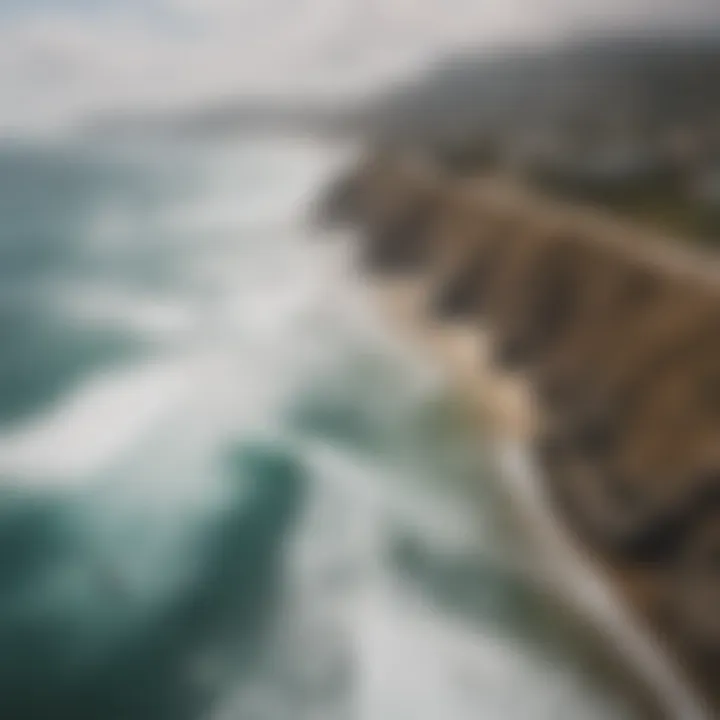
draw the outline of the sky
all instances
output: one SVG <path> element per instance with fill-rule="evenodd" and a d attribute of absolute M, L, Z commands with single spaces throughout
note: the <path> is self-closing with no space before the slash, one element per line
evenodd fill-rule
<path fill-rule="evenodd" d="M 195 106 L 245 95 L 311 95 L 340 97 L 364 92 L 407 74 L 456 48 L 489 48 L 509 42 L 541 41 L 592 29 L 690 25 L 700 26 L 720 18 L 719 0 L 415 0 L 0 0 L 0 132 L 60 127 L 96 113 Z"/>

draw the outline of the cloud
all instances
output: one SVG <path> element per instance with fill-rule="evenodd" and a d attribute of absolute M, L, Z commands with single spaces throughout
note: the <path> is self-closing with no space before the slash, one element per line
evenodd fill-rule
<path fill-rule="evenodd" d="M 0 128 L 23 127 L 48 124 L 61 124 L 94 110 L 129 107 L 156 107 L 205 101 L 228 94 L 298 92 L 322 89 L 325 73 L 332 84 L 332 68 L 322 68 L 322 49 L 332 43 L 339 29 L 347 26 L 349 6 L 330 0 L 298 0 L 297 4 L 276 1 L 272 12 L 264 2 L 227 3 L 220 0 L 210 0 L 207 6 L 193 0 L 171 0 L 161 21 L 149 22 L 147 14 L 135 13 L 91 15 L 38 14 L 1 27 L 0 41 Z"/>
<path fill-rule="evenodd" d="M 57 6 L 25 13 L 0 27 L 0 129 L 59 126 L 93 112 L 111 109 L 154 108 L 208 102 L 221 97 L 251 94 L 356 92 L 367 88 L 458 45 L 489 45 L 507 41 L 549 37 L 595 26 L 695 23 L 719 13 L 715 0 L 678 3 L 674 0 L 491 0 L 144 0 L 108 0 L 99 12 L 61 11 Z"/>

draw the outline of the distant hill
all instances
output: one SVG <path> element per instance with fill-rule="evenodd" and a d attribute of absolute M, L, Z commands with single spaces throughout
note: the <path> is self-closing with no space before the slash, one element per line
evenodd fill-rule
<path fill-rule="evenodd" d="M 97 136 L 114 136 L 131 137 L 135 136 L 224 137 L 228 135 L 273 132 L 281 133 L 302 131 L 322 134 L 333 133 L 353 126 L 361 114 L 356 108 L 333 103 L 320 103 L 311 101 L 271 100 L 260 98 L 243 98 L 207 106 L 151 112 L 133 112 L 111 113 L 92 118 L 81 127 L 82 134 Z"/>
<path fill-rule="evenodd" d="M 612 122 L 650 128 L 660 125 L 710 123 L 720 126 L 720 31 L 669 36 L 617 36 L 590 38 L 543 48 L 508 48 L 501 53 L 460 55 L 443 59 L 429 70 L 362 104 L 253 99 L 239 99 L 184 111 L 115 115 L 92 119 L 83 130 L 92 133 L 148 134 L 156 133 L 207 136 L 256 131 L 365 132 L 393 136 L 457 133 L 483 128 L 519 133 L 531 128 Z"/>
<path fill-rule="evenodd" d="M 678 124 L 720 121 L 720 33 L 657 37 L 623 37 L 593 38 L 548 48 L 509 50 L 500 55 L 464 55 L 444 60 L 424 76 L 376 100 L 367 115 L 377 129 L 389 133 L 406 132 L 411 128 L 417 132 L 460 132 L 480 127 L 521 131 L 530 127 L 568 125 L 608 121 L 652 128 L 660 124 Z"/>

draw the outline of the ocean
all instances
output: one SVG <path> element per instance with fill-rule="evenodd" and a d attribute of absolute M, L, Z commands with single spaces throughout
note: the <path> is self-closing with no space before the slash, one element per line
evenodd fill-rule
<path fill-rule="evenodd" d="M 318 142 L 256 137 L 209 145 L 78 142 L 8 143 L 0 147 L 0 494 L 0 716 L 5 720 L 72 718 L 76 720 L 469 720 L 638 718 L 630 698 L 600 673 L 594 645 L 521 570 L 523 550 L 500 497 L 492 489 L 487 449 L 463 424 L 440 372 L 386 328 L 353 271 L 350 246 L 339 237 L 324 236 L 309 222 L 311 201 L 342 153 Z"/>

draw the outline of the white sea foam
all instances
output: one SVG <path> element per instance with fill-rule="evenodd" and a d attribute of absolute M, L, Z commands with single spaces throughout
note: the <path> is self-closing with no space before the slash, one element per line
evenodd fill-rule
<path fill-rule="evenodd" d="M 31 482 L 66 484 L 90 482 L 103 470 L 131 451 L 133 445 L 183 406 L 188 400 L 200 377 L 195 359 L 174 360 L 154 362 L 143 367 L 101 373 L 85 382 L 55 407 L 39 417 L 0 436 L 0 472 L 9 479 Z"/>

